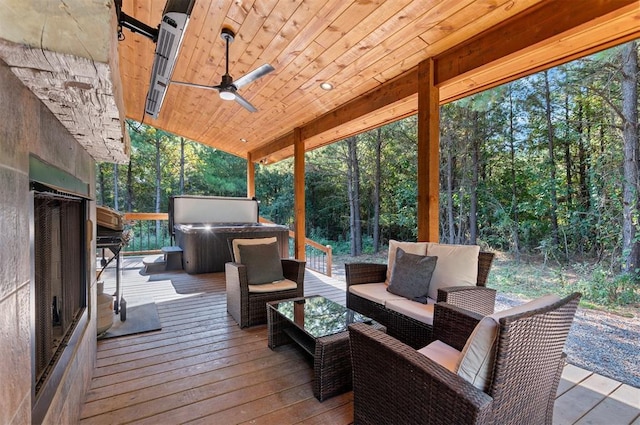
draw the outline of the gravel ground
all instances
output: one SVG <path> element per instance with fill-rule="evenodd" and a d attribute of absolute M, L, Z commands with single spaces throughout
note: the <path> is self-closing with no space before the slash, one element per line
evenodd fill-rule
<path fill-rule="evenodd" d="M 578 308 L 565 348 L 567 355 L 567 361 L 571 364 L 635 387 L 640 389 L 640 321 L 637 317 L 629 318 L 601 311 Z M 496 310 L 502 310 L 525 302 L 507 294 L 498 294 L 496 302 Z"/>
<path fill-rule="evenodd" d="M 635 387 L 640 389 L 640 317 L 629 318 L 601 311 L 578 308 L 565 348 L 567 355 L 567 361 L 571 364 Z M 508 294 L 498 293 L 496 303 L 496 310 L 498 311 L 526 302 Z M 340 263 L 336 262 L 332 269 L 334 278 L 344 280 L 344 262 Z"/>

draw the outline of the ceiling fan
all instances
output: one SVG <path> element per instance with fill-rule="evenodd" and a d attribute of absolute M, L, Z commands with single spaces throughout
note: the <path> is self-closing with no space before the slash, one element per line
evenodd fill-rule
<path fill-rule="evenodd" d="M 229 73 L 229 44 L 234 41 L 235 34 L 230 28 L 223 28 L 221 32 L 221 38 L 226 41 L 225 74 L 222 76 L 220 84 L 213 86 L 202 85 L 188 82 L 171 81 L 172 84 L 194 87 L 218 91 L 221 99 L 226 100 L 234 100 L 245 108 L 251 112 L 257 112 L 257 109 L 247 100 L 236 91 L 240 88 L 260 78 L 275 70 L 270 64 L 265 64 L 234 81 L 233 77 Z"/>

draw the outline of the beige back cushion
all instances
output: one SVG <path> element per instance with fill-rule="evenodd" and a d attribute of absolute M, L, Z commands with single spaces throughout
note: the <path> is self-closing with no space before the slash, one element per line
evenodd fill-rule
<path fill-rule="evenodd" d="M 389 240 L 389 246 L 387 266 L 387 273 L 385 283 L 388 285 L 390 282 L 391 275 L 395 261 L 397 248 L 401 248 L 404 251 L 411 254 L 422 255 L 426 255 L 427 249 L 427 242 L 401 242 L 394 240 Z"/>
<path fill-rule="evenodd" d="M 459 362 L 457 368 L 457 374 L 469 382 L 476 387 L 487 392 L 490 382 L 493 365 L 500 318 L 522 313 L 541 308 L 546 307 L 560 300 L 558 296 L 550 294 L 521 305 L 484 317 L 478 324 L 467 341 L 461 353 Z"/>
<path fill-rule="evenodd" d="M 269 237 L 267 238 L 260 238 L 238 239 L 233 239 L 232 243 L 233 257 L 233 261 L 237 263 L 242 263 L 241 258 L 240 251 L 238 247 L 240 245 L 256 245 L 273 243 L 277 242 L 277 237 Z"/>
<path fill-rule="evenodd" d="M 475 286 L 477 283 L 479 246 L 475 245 L 452 245 L 432 243 L 428 243 L 427 251 L 427 255 L 439 257 L 433 274 L 429 288 L 428 295 L 432 299 L 437 300 L 438 289 L 453 286 Z"/>

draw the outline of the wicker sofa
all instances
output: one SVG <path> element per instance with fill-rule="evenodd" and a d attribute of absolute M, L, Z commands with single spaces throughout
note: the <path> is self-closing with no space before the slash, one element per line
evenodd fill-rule
<path fill-rule="evenodd" d="M 383 285 L 388 276 L 386 264 L 362 263 L 349 263 L 345 264 L 347 290 L 346 301 L 347 307 L 371 318 L 386 326 L 388 334 L 414 348 L 422 347 L 430 342 L 432 338 L 432 321 L 433 303 L 438 302 L 446 302 L 452 305 L 483 315 L 488 315 L 494 313 L 496 290 L 485 287 L 493 259 L 495 254 L 487 252 L 478 252 L 478 260 L 477 281 L 475 286 L 450 286 L 437 289 L 437 299 L 430 299 L 426 308 L 431 310 L 431 318 L 428 313 L 416 315 L 411 313 L 412 304 L 419 304 L 408 300 L 396 300 L 385 302 L 378 299 L 374 300 L 354 293 L 354 285 L 371 284 Z M 410 309 L 398 308 L 402 303 Z"/>

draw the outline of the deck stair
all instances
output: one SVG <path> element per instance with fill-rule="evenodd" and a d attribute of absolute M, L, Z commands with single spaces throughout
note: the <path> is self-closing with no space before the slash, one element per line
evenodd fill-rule
<path fill-rule="evenodd" d="M 166 246 L 161 248 L 162 254 L 156 255 L 148 256 L 143 259 L 144 269 L 144 274 L 152 274 L 166 271 L 183 270 L 182 259 L 182 249 L 178 246 Z"/>

